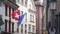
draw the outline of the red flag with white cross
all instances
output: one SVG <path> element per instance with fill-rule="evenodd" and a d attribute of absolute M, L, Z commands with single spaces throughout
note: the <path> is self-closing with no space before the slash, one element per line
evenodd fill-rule
<path fill-rule="evenodd" d="M 18 10 L 11 14 L 12 16 L 15 20 L 19 20 L 20 18 L 20 10 Z"/>

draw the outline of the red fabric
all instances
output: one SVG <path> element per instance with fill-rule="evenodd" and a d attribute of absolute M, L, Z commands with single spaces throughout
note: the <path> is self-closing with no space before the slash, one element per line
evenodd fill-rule
<path fill-rule="evenodd" d="M 14 16 L 21 15 L 20 14 L 20 10 L 18 10 L 11 14 L 12 16 L 15 20 L 19 20 L 20 18 L 20 16 L 18 18 Z M 16 14 L 17 14 L 18 15 L 16 15 Z"/>

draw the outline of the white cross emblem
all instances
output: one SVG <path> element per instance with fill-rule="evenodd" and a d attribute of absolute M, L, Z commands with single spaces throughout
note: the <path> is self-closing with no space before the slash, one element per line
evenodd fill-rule
<path fill-rule="evenodd" d="M 16 16 L 14 17 L 19 18 L 19 16 L 16 12 Z"/>

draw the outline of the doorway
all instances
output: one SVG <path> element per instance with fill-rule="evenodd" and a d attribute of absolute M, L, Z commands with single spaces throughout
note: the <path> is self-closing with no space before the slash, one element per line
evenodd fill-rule
<path fill-rule="evenodd" d="M 55 24 L 56 30 L 56 34 L 60 34 L 60 12 L 57 16 L 56 14 L 56 20 Z"/>

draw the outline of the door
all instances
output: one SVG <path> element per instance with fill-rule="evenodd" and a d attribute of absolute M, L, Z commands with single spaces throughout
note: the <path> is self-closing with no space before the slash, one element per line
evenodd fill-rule
<path fill-rule="evenodd" d="M 60 15 L 56 15 L 56 20 L 55 24 L 56 30 L 56 34 L 60 34 Z"/>

